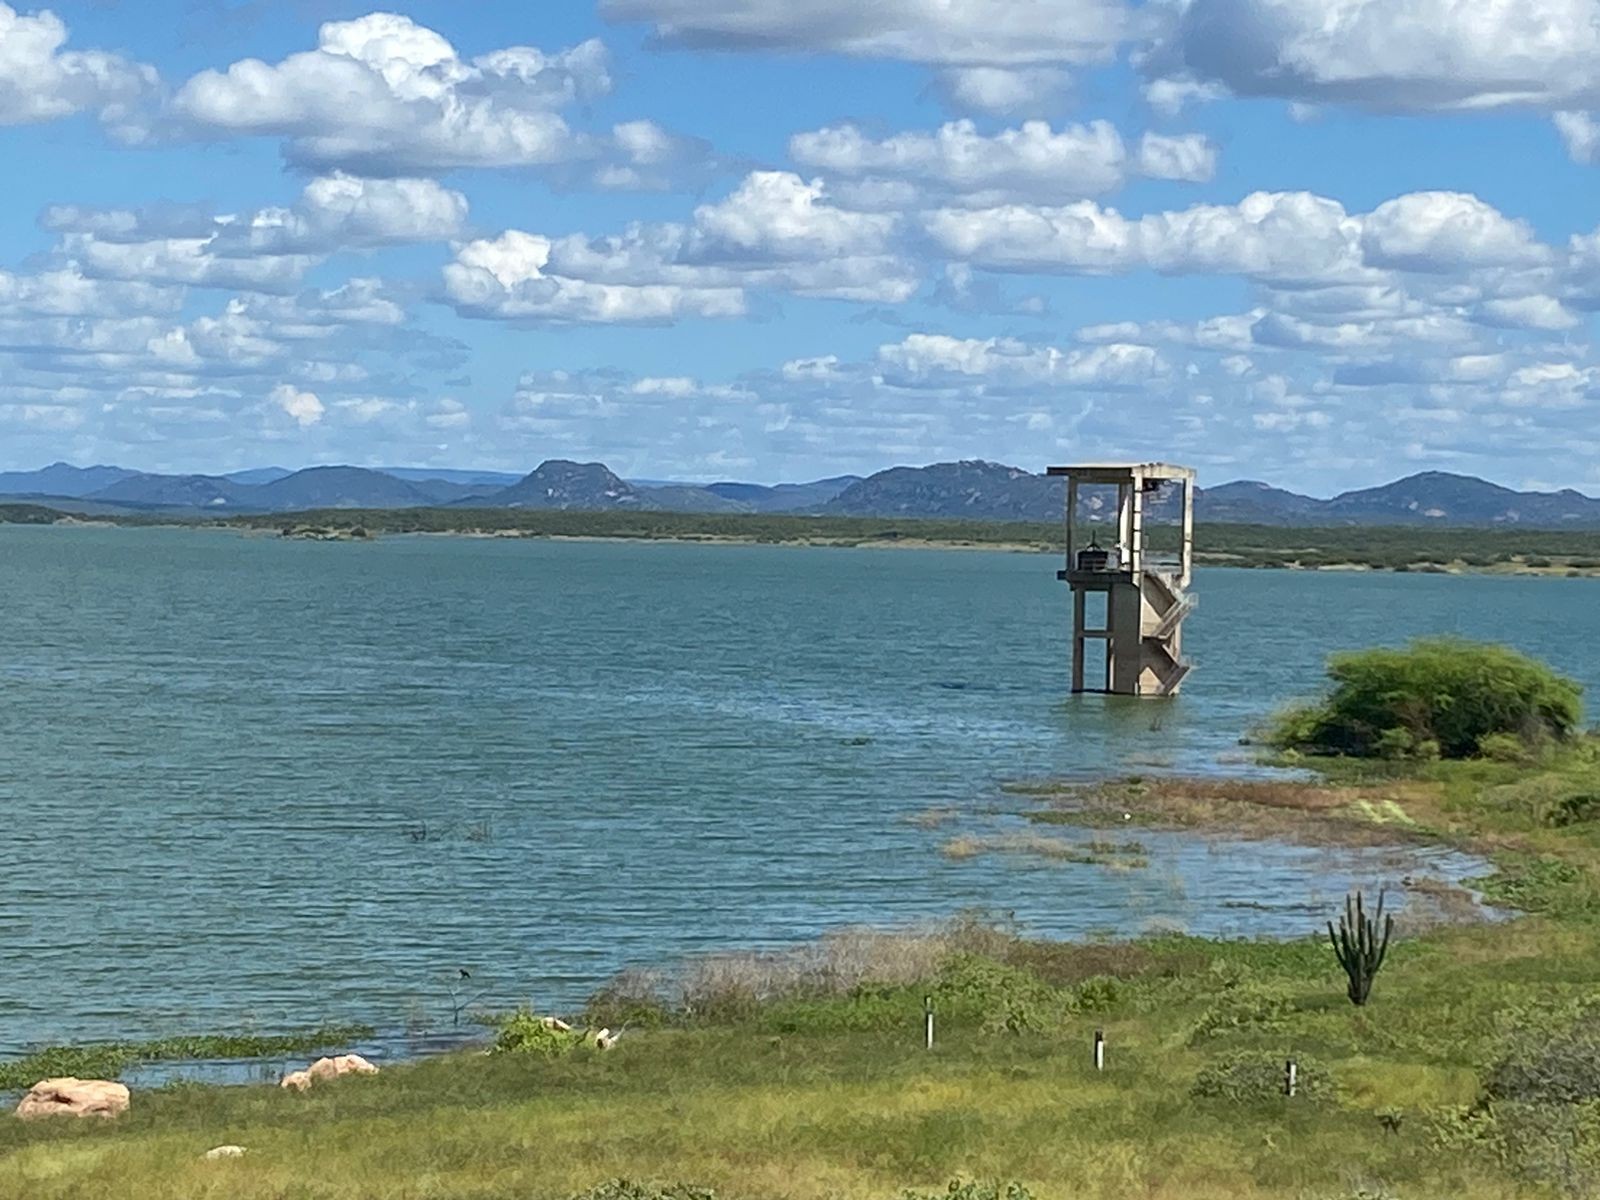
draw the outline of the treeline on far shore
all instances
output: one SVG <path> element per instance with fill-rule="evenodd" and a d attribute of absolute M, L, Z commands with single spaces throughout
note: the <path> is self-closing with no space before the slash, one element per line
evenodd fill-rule
<path fill-rule="evenodd" d="M 847 546 L 895 544 L 969 546 L 1048 551 L 1063 548 L 1063 528 L 1057 523 L 967 521 L 942 519 L 524 509 L 423 508 L 384 510 L 329 509 L 302 512 L 229 515 L 113 514 L 76 515 L 31 503 L 0 505 L 0 523 L 46 524 L 62 520 L 135 525 L 179 525 L 233 528 L 285 534 L 359 531 L 372 535 L 423 533 L 523 537 L 714 541 Z M 1409 571 L 1460 570 L 1600 574 L 1600 530 L 1487 529 L 1405 525 L 1298 528 L 1237 524 L 1199 524 L 1194 535 L 1198 563 L 1258 568 L 1364 568 Z M 1172 548 L 1178 533 L 1172 526 L 1157 526 L 1148 533 L 1156 550 Z"/>

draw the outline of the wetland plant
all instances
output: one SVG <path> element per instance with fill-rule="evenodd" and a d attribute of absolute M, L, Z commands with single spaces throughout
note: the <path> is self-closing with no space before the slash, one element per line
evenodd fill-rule
<path fill-rule="evenodd" d="M 1346 911 L 1340 918 L 1338 929 L 1329 921 L 1328 934 L 1336 957 L 1348 980 L 1347 994 L 1354 1005 L 1363 1007 L 1369 998 L 1373 982 L 1385 959 L 1394 928 L 1394 917 L 1384 915 L 1384 897 L 1381 891 L 1375 914 L 1366 914 L 1362 893 L 1358 891 L 1346 899 Z"/>

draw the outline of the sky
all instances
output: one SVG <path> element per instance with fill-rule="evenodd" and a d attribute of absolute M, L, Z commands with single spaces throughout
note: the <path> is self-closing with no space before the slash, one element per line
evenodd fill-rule
<path fill-rule="evenodd" d="M 528 470 L 547 457 L 601 461 L 629 478 L 776 482 L 975 457 L 1038 470 L 1055 462 L 1161 459 L 1197 466 L 1203 482 L 1247 477 L 1319 495 L 1429 469 L 1478 474 L 1515 487 L 1600 489 L 1600 0 L 553 0 L 515 5 L 416 2 L 385 9 L 319 0 L 80 0 L 46 9 L 0 0 L 0 470 L 60 461 L 187 473 L 331 463 Z"/>

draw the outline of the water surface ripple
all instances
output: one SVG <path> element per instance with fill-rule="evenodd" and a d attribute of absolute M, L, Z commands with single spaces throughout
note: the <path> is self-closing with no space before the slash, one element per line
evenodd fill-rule
<path fill-rule="evenodd" d="M 1005 779 L 1129 770 L 1224 770 L 1245 727 L 1312 679 L 1326 651 L 1440 631 L 1509 639 L 1596 684 L 1600 663 L 1572 655 L 1600 632 L 1591 581 L 1205 571 L 1189 643 L 1202 666 L 1177 704 L 1110 703 L 1064 696 L 1066 596 L 1047 557 L 1002 554 L 411 538 L 331 545 L 192 531 L 0 528 L 0 1023 L 7 1045 L 361 1018 L 391 1029 L 449 1020 L 449 981 L 466 967 L 488 1001 L 572 1005 L 615 967 L 717 948 L 790 942 L 848 921 L 892 925 L 971 906 L 1013 911 L 1030 929 L 1050 935 L 1127 934 L 1164 924 L 1208 934 L 1301 933 L 1344 888 L 1404 870 L 1388 855 L 1150 837 L 1150 867 L 1126 872 L 985 856 L 957 862 L 938 852 L 951 830 L 983 825 Z M 945 806 L 961 813 L 951 828 L 923 829 L 912 817 Z M 1436 868 L 1457 877 L 1473 865 L 1445 854 Z"/>

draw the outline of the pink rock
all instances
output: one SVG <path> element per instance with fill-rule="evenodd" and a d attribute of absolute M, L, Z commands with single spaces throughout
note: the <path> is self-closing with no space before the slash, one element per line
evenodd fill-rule
<path fill-rule="evenodd" d="M 124 1084 L 100 1080 L 81 1080 L 74 1077 L 62 1077 L 43 1080 L 35 1084 L 23 1098 L 15 1111 L 19 1118 L 26 1119 L 62 1115 L 78 1117 L 93 1116 L 112 1118 L 128 1109 L 130 1101 L 129 1089 Z"/>
<path fill-rule="evenodd" d="M 320 1058 L 305 1070 L 291 1072 L 283 1077 L 280 1087 L 304 1092 L 316 1082 L 332 1080 L 350 1074 L 370 1075 L 378 1073 L 378 1068 L 360 1055 L 351 1054 Z"/>

